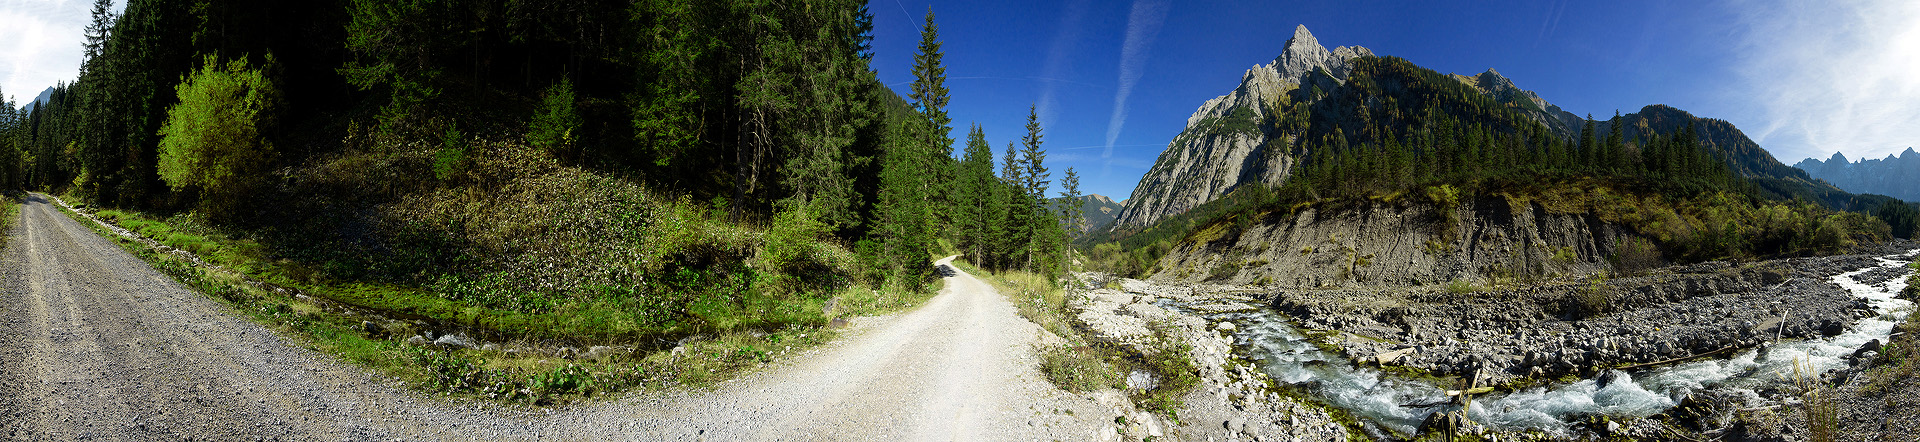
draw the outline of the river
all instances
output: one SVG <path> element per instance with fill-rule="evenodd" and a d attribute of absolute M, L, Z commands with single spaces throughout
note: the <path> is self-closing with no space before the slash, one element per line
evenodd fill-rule
<path fill-rule="evenodd" d="M 1783 341 L 1764 349 L 1746 349 L 1728 358 L 1697 361 L 1628 372 L 1612 371 L 1605 382 L 1592 378 L 1475 398 L 1468 418 L 1499 430 L 1537 430 L 1566 435 L 1570 421 L 1581 416 L 1647 417 L 1672 407 L 1691 393 L 1707 389 L 1721 389 L 1749 395 L 1766 386 L 1847 366 L 1846 357 L 1872 339 L 1886 342 L 1894 326 L 1914 308 L 1914 303 L 1894 298 L 1906 285 L 1904 276 L 1873 286 L 1854 281 L 1852 276 L 1882 267 L 1898 267 L 1918 251 L 1875 259 L 1879 267 L 1864 268 L 1832 277 L 1832 281 L 1873 305 L 1875 315 L 1858 320 L 1844 333 L 1829 338 Z M 1265 309 L 1252 312 L 1212 314 L 1209 318 L 1236 323 L 1235 344 L 1276 381 L 1295 386 L 1374 425 L 1411 435 L 1430 413 L 1457 409 L 1437 386 L 1350 364 L 1344 356 L 1322 351 L 1281 315 Z"/>

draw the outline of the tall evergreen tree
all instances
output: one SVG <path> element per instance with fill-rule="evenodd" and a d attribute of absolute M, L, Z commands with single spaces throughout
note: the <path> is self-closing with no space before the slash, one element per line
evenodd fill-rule
<path fill-rule="evenodd" d="M 1035 271 L 1036 260 L 1051 256 L 1045 251 L 1049 245 L 1049 233 L 1058 232 L 1058 223 L 1042 209 L 1045 198 L 1045 192 L 1050 184 L 1049 173 L 1044 163 L 1046 153 L 1043 148 L 1043 130 L 1037 119 L 1037 106 L 1030 106 L 1027 133 L 1023 138 L 1020 154 L 1022 189 L 1025 193 L 1023 200 L 1015 209 L 1023 212 L 1021 221 L 1024 229 L 1028 232 L 1027 238 L 1026 271 Z"/>
<path fill-rule="evenodd" d="M 949 135 L 951 119 L 946 110 L 950 99 L 948 90 L 945 86 L 945 70 L 942 47 L 934 14 L 929 5 L 912 71 L 913 79 L 909 96 L 920 115 L 925 146 L 922 194 L 927 201 L 930 221 L 949 226 L 955 223 L 946 220 L 949 216 L 953 190 L 952 149 L 953 141 Z"/>
<path fill-rule="evenodd" d="M 986 266 L 985 254 L 987 250 L 987 240 L 993 236 L 989 226 L 994 220 L 989 216 L 995 194 L 994 190 L 1001 184 L 993 175 L 993 155 L 983 130 L 977 123 L 970 128 L 958 172 L 960 190 L 956 192 L 955 223 L 960 232 L 960 246 L 966 248 L 972 261 Z"/>
<path fill-rule="evenodd" d="M 1582 129 L 1577 152 L 1580 163 L 1575 166 L 1582 170 L 1592 170 L 1598 160 L 1595 154 L 1597 144 L 1595 139 L 1594 128 L 1595 122 L 1589 114 L 1585 120 Z"/>
<path fill-rule="evenodd" d="M 1063 203 L 1060 208 L 1060 224 L 1069 232 L 1076 235 L 1083 230 L 1084 213 L 1081 202 L 1080 181 L 1078 174 L 1072 167 L 1068 167 L 1061 182 L 1062 188 L 1060 194 Z M 1061 262 L 1064 269 L 1070 273 L 1072 260 L 1070 243 L 1063 242 L 1060 246 L 1066 253 Z M 1070 239 L 1072 235 L 1063 235 L 1063 239 Z"/>
<path fill-rule="evenodd" d="M 84 44 L 82 76 L 85 72 L 87 67 L 86 60 L 92 60 L 101 56 L 104 50 L 114 23 L 115 17 L 112 11 L 112 0 L 95 0 L 91 13 L 91 20 L 84 30 Z"/>
<path fill-rule="evenodd" d="M 1021 209 L 1029 206 L 1031 198 L 1023 184 L 1026 180 L 1024 174 L 1026 169 L 1013 142 L 1009 141 L 1003 155 L 1000 177 L 1001 184 L 996 186 L 998 209 L 994 214 L 998 219 L 995 238 L 999 249 L 996 254 L 999 268 L 1006 269 L 1014 267 L 1017 259 L 1024 258 L 1025 249 L 1031 234 L 1025 213 Z"/>

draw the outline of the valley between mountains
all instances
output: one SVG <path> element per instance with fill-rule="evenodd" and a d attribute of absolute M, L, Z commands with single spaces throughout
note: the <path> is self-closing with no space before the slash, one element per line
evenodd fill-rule
<path fill-rule="evenodd" d="M 959 41 L 948 42 L 932 9 L 858 0 L 386 1 L 95 0 L 75 76 L 22 108 L 0 99 L 0 439 L 21 440 L 518 440 L 1342 441 L 1817 442 L 1914 439 L 1920 430 L 1920 205 L 1909 201 L 1920 153 L 1854 162 L 1840 155 L 1791 167 L 1730 121 L 1656 102 L 1598 117 L 1572 112 L 1496 69 L 1449 73 L 1365 46 L 1326 46 L 1282 4 L 1182 5 L 1241 18 L 1198 21 L 1147 2 L 1074 2 L 1066 15 L 1128 19 L 1118 90 L 1071 73 L 1085 61 L 1064 30 L 1043 63 L 1022 58 L 1032 11 L 966 1 Z M 1479 36 L 1341 20 L 1384 49 L 1410 38 L 1485 55 L 1520 50 Z M 1250 48 L 1221 70 L 1174 60 L 1209 77 L 1166 79 L 1140 61 Z M 1152 50 L 1160 18 L 1175 35 L 1202 27 L 1228 35 Z M 1531 53 L 1565 55 L 1552 14 Z M 1090 95 L 1114 109 L 1110 120 L 1088 124 Z M 1128 106 L 1173 126 L 1126 124 Z M 1578 51 L 1656 50 L 1662 45 L 1605 44 Z M 1083 144 L 1098 123 L 1108 124 L 1104 144 Z M 1217 84 L 1203 96 L 1163 87 Z M 1626 87 L 1581 80 L 1576 91 Z M 1569 20 L 1635 15 L 1568 13 Z M 1169 129 L 1134 145 L 1145 127 Z"/>

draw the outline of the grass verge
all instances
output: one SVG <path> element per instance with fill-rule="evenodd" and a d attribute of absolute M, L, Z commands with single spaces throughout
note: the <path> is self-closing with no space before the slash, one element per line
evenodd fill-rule
<path fill-rule="evenodd" d="M 20 205 L 21 195 L 13 192 L 0 192 L 0 249 L 4 249 L 5 243 L 18 216 Z"/>
<path fill-rule="evenodd" d="M 162 245 L 162 249 L 120 235 L 62 207 L 67 215 L 114 241 L 168 275 L 258 323 L 298 339 L 307 346 L 384 374 L 422 391 L 454 397 L 541 406 L 555 405 L 625 391 L 708 385 L 832 339 L 836 333 L 827 318 L 889 312 L 921 303 L 929 294 L 897 288 L 844 287 L 823 303 L 803 304 L 810 311 L 786 313 L 808 319 L 778 324 L 702 330 L 671 340 L 646 341 L 600 335 L 564 336 L 568 329 L 538 333 L 514 333 L 502 323 L 528 327 L 575 322 L 574 327 L 592 327 L 609 318 L 581 314 L 579 307 L 530 312 L 480 307 L 421 288 L 353 282 L 316 282 L 291 276 L 303 271 L 298 263 L 274 258 L 255 240 L 202 224 L 190 216 L 156 217 L 139 212 L 100 210 L 94 216 Z M 408 340 L 450 330 L 468 330 L 486 341 L 475 345 L 419 345 Z M 635 307 L 604 303 L 582 306 L 610 310 L 616 316 Z"/>
<path fill-rule="evenodd" d="M 1015 271 L 991 273 L 957 260 L 955 264 L 970 273 L 983 277 L 1014 305 L 1022 316 L 1061 338 L 1064 345 L 1037 348 L 1042 373 L 1057 387 L 1071 392 L 1084 392 L 1107 388 L 1124 389 L 1139 407 L 1177 420 L 1182 398 L 1199 383 L 1198 369 L 1191 358 L 1191 345 L 1171 333 L 1165 324 L 1149 324 L 1154 333 L 1150 341 L 1138 346 L 1094 340 L 1074 325 L 1069 300 L 1078 294 L 1069 294 L 1061 282 L 1041 275 Z M 1128 377 L 1135 373 L 1145 373 L 1155 380 L 1149 386 L 1129 386 Z"/>

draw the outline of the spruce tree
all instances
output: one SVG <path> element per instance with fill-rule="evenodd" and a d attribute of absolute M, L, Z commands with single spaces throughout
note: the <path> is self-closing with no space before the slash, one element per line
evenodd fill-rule
<path fill-rule="evenodd" d="M 921 139 L 925 142 L 922 178 L 922 196 L 926 201 L 930 222 L 936 222 L 947 217 L 954 174 L 951 161 L 953 140 L 949 136 L 951 120 L 945 109 L 950 100 L 948 89 L 944 86 L 945 76 L 942 47 L 931 6 L 929 6 L 912 70 L 914 80 L 910 87 L 910 100 L 920 115 L 922 126 Z M 953 224 L 948 221 L 939 224 Z"/>
<path fill-rule="evenodd" d="M 1579 164 L 1575 165 L 1578 169 L 1585 171 L 1592 171 L 1596 165 L 1595 163 L 1599 160 L 1595 154 L 1597 146 L 1594 133 L 1595 127 L 1595 122 L 1589 114 L 1585 120 L 1582 131 L 1578 147 L 1578 152 Z"/>
<path fill-rule="evenodd" d="M 1020 160 L 1019 152 L 1010 140 L 1002 158 L 1001 183 L 995 186 L 998 191 L 995 199 L 999 205 L 999 210 L 994 214 L 998 219 L 998 233 L 995 237 L 998 245 L 998 262 L 1002 270 L 1012 268 L 1014 264 L 1025 252 L 1031 233 L 1030 225 L 1027 221 L 1027 214 L 1022 212 L 1022 208 L 1030 207 L 1030 196 L 1023 185 L 1026 179 L 1024 175 L 1026 169 Z"/>
<path fill-rule="evenodd" d="M 994 220 L 989 216 L 995 195 L 994 188 L 999 185 L 993 174 L 992 150 L 979 124 L 973 124 L 969 131 L 962 160 L 959 166 L 959 188 L 956 194 L 955 214 L 956 226 L 960 232 L 960 245 L 969 251 L 968 259 L 977 264 L 986 265 L 985 253 L 987 240 L 991 237 L 990 225 Z"/>
<path fill-rule="evenodd" d="M 1037 119 L 1037 108 L 1031 105 L 1027 126 L 1028 133 L 1022 138 L 1023 146 L 1020 154 L 1022 185 L 1025 194 L 1021 203 L 1016 209 L 1023 212 L 1022 216 L 1028 236 L 1026 260 L 1026 271 L 1035 271 L 1036 260 L 1044 258 L 1049 238 L 1047 233 L 1060 231 L 1051 216 L 1046 216 L 1043 207 L 1046 191 L 1050 183 L 1048 170 L 1044 164 L 1046 153 L 1043 149 L 1043 131 Z"/>
<path fill-rule="evenodd" d="M 1624 145 L 1624 138 L 1622 126 L 1623 121 L 1617 109 L 1615 114 L 1609 122 L 1609 132 L 1605 144 L 1605 157 L 1602 164 L 1606 167 L 1616 169 L 1616 172 L 1623 172 L 1627 161 Z"/>
<path fill-rule="evenodd" d="M 1066 171 L 1061 183 L 1063 188 L 1060 194 L 1062 201 L 1060 209 L 1061 222 L 1059 224 L 1065 227 L 1067 234 L 1062 237 L 1069 240 L 1085 231 L 1083 224 L 1084 217 L 1079 186 L 1080 182 L 1079 176 L 1073 168 L 1069 167 Z M 1062 267 L 1070 273 L 1072 260 L 1070 243 L 1063 242 L 1060 247 L 1067 253 L 1063 256 Z"/>

